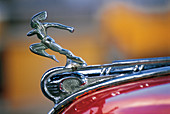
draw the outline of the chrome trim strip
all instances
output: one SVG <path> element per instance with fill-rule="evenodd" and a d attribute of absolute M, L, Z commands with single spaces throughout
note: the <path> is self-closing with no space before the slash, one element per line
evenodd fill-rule
<path fill-rule="evenodd" d="M 60 67 L 53 68 L 49 70 L 42 76 L 41 83 L 41 88 L 44 95 L 55 103 L 55 105 L 51 111 L 48 113 L 52 113 L 58 110 L 68 103 L 75 99 L 77 97 L 82 95 L 86 92 L 93 90 L 109 87 L 114 85 L 118 85 L 132 81 L 136 81 L 142 79 L 150 77 L 155 77 L 160 76 L 164 74 L 170 74 L 170 57 L 160 57 L 158 58 L 137 59 L 129 60 L 119 60 L 114 62 L 110 64 L 96 65 L 81 67 L 74 67 L 70 68 Z M 66 90 L 61 90 L 60 86 L 58 86 L 58 91 L 54 88 L 57 95 L 50 93 L 55 91 L 49 91 L 47 85 L 49 84 L 62 85 L 62 89 L 64 86 L 61 80 L 73 79 L 73 76 L 68 76 L 66 75 L 71 75 L 73 73 L 79 73 L 85 78 L 80 78 L 74 77 L 75 80 L 76 78 L 81 82 L 87 82 L 85 85 L 81 86 L 80 85 L 78 89 L 74 89 L 74 91 L 69 93 L 62 93 Z M 57 80 L 54 79 L 53 82 L 48 83 L 49 79 L 51 82 L 51 78 L 56 78 Z"/>
<path fill-rule="evenodd" d="M 115 85 L 119 85 L 124 83 L 128 83 L 128 82 L 140 80 L 151 77 L 158 77 L 166 74 L 170 74 L 170 66 L 166 66 L 168 67 L 156 68 L 157 69 L 152 69 L 144 71 L 143 71 L 136 73 L 119 77 L 112 79 L 99 83 L 100 84 L 90 86 L 71 95 L 66 98 L 57 104 L 55 104 L 55 105 L 49 113 L 49 114 L 53 114 L 53 113 L 58 110 L 63 106 L 61 105 L 65 105 L 69 102 L 70 102 L 77 98 L 76 97 L 81 95 L 85 93 L 86 92 L 88 93 L 89 91 L 101 88 L 101 87 L 103 88 L 110 87 Z"/>

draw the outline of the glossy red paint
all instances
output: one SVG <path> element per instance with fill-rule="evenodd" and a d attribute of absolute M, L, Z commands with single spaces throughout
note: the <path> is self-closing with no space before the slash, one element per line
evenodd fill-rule
<path fill-rule="evenodd" d="M 63 114 L 166 114 L 170 113 L 170 76 L 164 76 L 166 77 L 152 78 L 143 80 L 135 82 L 132 82 L 125 84 L 113 87 L 98 91 L 95 92 L 80 98 L 74 102 L 68 107 L 63 111 Z"/>

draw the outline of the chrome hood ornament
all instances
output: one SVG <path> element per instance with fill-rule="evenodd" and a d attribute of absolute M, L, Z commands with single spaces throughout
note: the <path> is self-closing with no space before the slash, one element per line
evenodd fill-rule
<path fill-rule="evenodd" d="M 133 81 L 136 81 L 148 78 L 152 78 L 165 75 L 170 74 L 170 57 L 147 58 L 147 59 L 120 60 L 114 61 L 110 64 L 96 65 L 87 66 L 86 62 L 81 58 L 74 55 L 68 50 L 62 48 L 62 47 L 55 43 L 54 39 L 47 35 L 46 31 L 48 27 L 55 27 L 61 29 L 67 30 L 73 33 L 73 27 L 69 27 L 58 23 L 40 23 L 47 18 L 47 12 L 44 11 L 34 15 L 31 21 L 31 26 L 33 29 L 26 36 L 31 36 L 35 34 L 41 41 L 41 43 L 33 44 L 30 46 L 30 50 L 34 53 L 42 56 L 50 58 L 57 61 L 54 55 L 50 55 L 44 51 L 49 48 L 54 51 L 64 55 L 67 57 L 67 62 L 65 66 L 57 67 L 50 69 L 42 75 L 41 84 L 41 88 L 43 93 L 46 97 L 54 102 L 54 106 L 48 114 L 60 113 L 67 105 L 71 103 L 75 100 L 87 94 L 106 88 L 115 86 Z"/>
<path fill-rule="evenodd" d="M 76 56 L 70 51 L 66 49 L 64 49 L 59 45 L 55 42 L 55 40 L 50 37 L 47 33 L 47 29 L 50 27 L 52 27 L 60 29 L 67 30 L 72 33 L 73 31 L 74 33 L 74 28 L 72 27 L 67 26 L 57 23 L 44 23 L 40 22 L 46 20 L 47 16 L 47 12 L 46 11 L 42 11 L 33 16 L 31 20 L 31 27 L 34 29 L 27 33 L 27 36 L 37 35 L 37 36 L 41 41 L 41 43 L 32 44 L 30 47 L 30 49 L 32 52 L 41 56 L 47 57 L 52 59 L 57 62 L 59 62 L 54 55 L 50 55 L 44 51 L 47 49 L 50 49 L 61 54 L 65 55 L 67 58 L 67 60 L 66 67 L 81 66 L 85 66 L 87 65 L 85 61 L 81 58 Z"/>

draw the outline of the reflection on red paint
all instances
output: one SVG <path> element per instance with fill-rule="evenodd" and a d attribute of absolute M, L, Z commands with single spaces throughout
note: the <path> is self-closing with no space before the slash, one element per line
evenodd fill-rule
<path fill-rule="evenodd" d="M 63 113 L 68 114 L 114 114 L 144 114 L 165 114 L 169 112 L 170 112 L 170 90 L 169 92 L 170 84 L 170 76 L 166 76 L 164 77 L 154 78 L 150 79 L 146 79 L 142 81 L 133 82 L 113 87 L 98 91 L 95 92 L 78 99 L 67 108 L 65 110 Z"/>
<path fill-rule="evenodd" d="M 170 84 L 170 76 L 166 76 L 164 77 L 156 78 L 141 80 L 143 81 L 132 82 L 114 87 L 109 88 L 95 92 L 78 99 L 65 109 L 64 114 L 116 114 L 165 114 L 170 112 L 170 90 L 169 92 Z"/>

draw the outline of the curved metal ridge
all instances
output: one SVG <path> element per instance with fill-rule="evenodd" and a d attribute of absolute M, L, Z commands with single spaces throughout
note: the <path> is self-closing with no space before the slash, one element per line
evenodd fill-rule
<path fill-rule="evenodd" d="M 170 62 L 170 57 L 158 57 L 156 58 L 150 58 L 140 59 L 136 59 L 122 60 L 116 60 L 114 61 L 110 64 L 96 65 L 86 66 L 82 68 L 83 67 L 78 67 L 78 69 L 82 69 L 80 70 L 85 69 L 100 68 L 105 67 L 121 66 L 127 65 L 131 65 L 146 64 L 150 64 L 163 62 L 167 63 L 165 62 Z"/>
<path fill-rule="evenodd" d="M 131 73 L 135 71 L 139 71 L 143 66 L 144 65 L 146 66 L 142 69 L 149 69 L 146 67 L 150 66 L 154 67 L 152 68 L 159 66 L 155 63 L 158 63 L 160 66 L 162 62 L 163 66 L 165 64 L 170 64 L 170 57 L 161 57 L 159 58 L 154 58 L 142 59 L 126 60 L 120 61 L 116 61 L 110 64 L 96 65 L 81 67 L 75 67 L 71 68 L 59 67 L 53 68 L 49 70 L 42 76 L 41 83 L 41 87 L 43 92 L 46 97 L 55 102 L 58 100 L 55 97 L 49 93 L 46 86 L 47 81 L 46 79 L 56 75 L 57 74 L 59 74 L 67 72 L 76 72 L 84 74 L 88 75 L 87 76 L 87 78 L 100 78 L 95 80 L 99 80 L 107 78 L 105 79 L 107 79 L 115 77 L 115 75 L 118 75 L 123 74 L 126 72 L 127 72 Z M 154 65 L 150 65 L 151 64 L 155 64 Z M 148 64 L 150 64 L 149 65 L 145 65 Z M 105 75 L 104 73 L 105 71 Z M 150 67 L 149 68 L 150 70 Z M 93 76 L 90 76 L 91 75 Z"/>
<path fill-rule="evenodd" d="M 54 113 L 54 112 L 59 110 L 68 103 L 71 102 L 77 98 L 86 94 L 92 91 L 96 91 L 107 87 L 118 85 L 132 81 L 135 81 L 146 78 L 153 77 L 161 76 L 166 74 L 170 74 L 170 57 L 159 57 L 159 58 L 137 59 L 130 60 L 116 61 L 110 64 L 96 65 L 81 67 L 74 67 L 70 68 L 60 67 L 53 68 L 49 70 L 42 76 L 41 83 L 41 88 L 44 95 L 55 103 L 55 105 L 51 111 L 48 113 Z"/>
<path fill-rule="evenodd" d="M 49 113 L 49 114 L 53 114 L 54 112 L 58 110 L 65 105 L 70 102 L 74 100 L 78 97 L 85 94 L 86 92 L 86 94 L 94 90 L 96 90 L 108 87 L 115 86 L 130 82 L 152 77 L 158 77 L 163 75 L 170 74 L 170 66 L 165 66 L 167 67 L 164 67 L 142 71 L 138 73 L 127 75 L 125 75 L 121 77 L 119 77 L 112 79 L 99 83 L 96 85 L 90 85 L 90 86 L 75 93 L 69 96 L 54 106 Z"/>

